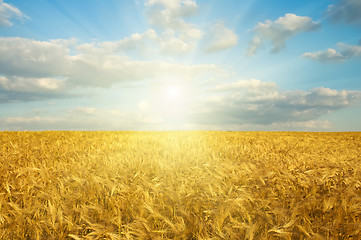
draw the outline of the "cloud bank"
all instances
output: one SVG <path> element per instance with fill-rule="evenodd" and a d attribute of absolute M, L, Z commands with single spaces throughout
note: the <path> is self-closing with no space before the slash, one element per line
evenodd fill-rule
<path fill-rule="evenodd" d="M 267 125 L 285 123 L 315 121 L 321 116 L 329 113 L 333 111 L 348 107 L 361 102 L 361 91 L 336 90 L 322 87 L 311 89 L 307 91 L 302 90 L 284 91 L 279 90 L 277 85 L 272 82 L 265 82 L 254 79 L 248 80 L 240 80 L 236 82 L 220 84 L 210 90 L 214 94 L 198 107 L 201 114 L 198 117 L 202 123 L 211 122 L 215 124 L 227 123 L 238 124 L 254 124 Z"/>
<path fill-rule="evenodd" d="M 226 73 L 220 68 L 211 64 L 200 64 L 196 65 L 176 63 L 171 63 L 161 60 L 133 60 L 128 57 L 113 51 L 103 51 L 91 46 L 78 45 L 72 40 L 61 40 L 39 41 L 21 38 L 12 38 L 0 37 L 0 92 L 3 96 L 1 102 L 16 101 L 27 101 L 33 99 L 38 99 L 53 94 L 54 98 L 58 98 L 61 95 L 67 96 L 73 89 L 80 88 L 95 87 L 108 88 L 117 83 L 131 83 L 135 81 L 148 79 L 161 78 L 165 76 L 174 75 L 182 76 L 185 81 L 205 75 L 212 74 L 217 75 Z M 123 44 L 118 42 L 107 42 L 108 45 L 118 46 Z M 34 97 L 18 98 L 24 92 Z"/>

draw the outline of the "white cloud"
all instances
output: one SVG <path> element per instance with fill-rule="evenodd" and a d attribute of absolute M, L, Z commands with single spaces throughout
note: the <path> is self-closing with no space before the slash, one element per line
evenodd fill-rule
<path fill-rule="evenodd" d="M 250 56 L 254 54 L 265 41 L 270 41 L 273 46 L 271 52 L 276 53 L 286 46 L 286 41 L 290 38 L 300 33 L 305 32 L 317 30 L 320 26 L 320 24 L 312 21 L 311 17 L 299 16 L 289 13 L 284 16 L 279 18 L 273 22 L 267 19 L 265 22 L 259 22 L 252 31 L 256 34 L 250 43 L 247 54 Z"/>
<path fill-rule="evenodd" d="M 111 53 L 112 54 L 117 53 L 125 55 L 138 51 L 139 55 L 145 56 L 149 50 L 154 48 L 158 49 L 159 47 L 160 38 L 157 34 L 155 30 L 149 29 L 143 33 L 135 33 L 118 41 L 112 41 L 96 42 L 81 44 L 76 46 L 76 50 L 80 53 L 91 54 L 107 54 Z"/>
<path fill-rule="evenodd" d="M 262 40 L 259 36 L 255 35 L 257 36 L 254 36 L 251 42 L 249 42 L 249 44 L 247 52 L 247 56 L 251 56 L 255 54 L 258 49 L 262 44 Z"/>
<path fill-rule="evenodd" d="M 238 36 L 232 30 L 225 27 L 223 23 L 219 22 L 212 27 L 212 28 L 209 34 L 209 40 L 210 42 L 207 47 L 206 50 L 208 53 L 215 52 L 227 49 L 237 45 L 238 40 Z"/>
<path fill-rule="evenodd" d="M 184 22 L 183 18 L 193 15 L 197 13 L 198 6 L 195 1 L 189 0 L 149 0 L 144 3 L 147 8 L 147 14 L 150 24 L 154 25 L 161 28 L 183 30 L 187 31 L 193 29 L 194 25 Z"/>
<path fill-rule="evenodd" d="M 12 5 L 7 3 L 3 2 L 3 0 L 0 0 L 0 27 L 8 27 L 13 25 L 13 23 L 9 20 L 11 19 L 15 17 L 15 18 L 22 19 L 26 19 L 30 18 L 28 17 L 19 10 L 19 9 Z"/>
<path fill-rule="evenodd" d="M 160 44 L 160 53 L 165 54 L 171 55 L 176 54 L 182 54 L 191 52 L 196 46 L 197 42 L 198 41 L 184 39 L 183 37 L 177 37 L 176 32 L 173 30 L 169 29 L 165 31 L 164 31 L 161 37 L 158 39 Z M 194 39 L 197 40 L 198 38 Z"/>
<path fill-rule="evenodd" d="M 345 56 L 344 56 L 340 53 L 338 53 L 335 49 L 331 49 L 331 48 L 326 51 L 320 51 L 311 53 L 311 52 L 304 53 L 302 56 L 306 58 L 309 58 L 316 61 L 325 62 L 338 62 L 343 61 L 345 60 Z"/>
<path fill-rule="evenodd" d="M 316 61 L 323 62 L 340 62 L 353 58 L 360 58 L 361 56 L 361 44 L 360 46 L 356 45 L 350 45 L 342 43 L 337 44 L 339 45 L 340 50 L 339 52 L 334 49 L 328 49 L 327 51 L 309 52 L 303 54 L 302 57 L 308 58 Z"/>
<path fill-rule="evenodd" d="M 60 76 L 68 71 L 71 57 L 69 53 L 69 43 L 66 41 L 36 41 L 34 40 L 16 37 L 0 37 L 0 74 L 27 77 L 39 77 Z"/>
<path fill-rule="evenodd" d="M 330 5 L 328 8 L 327 13 L 330 19 L 335 22 L 345 21 L 347 23 L 351 24 L 355 24 L 361 26 L 361 1 L 359 0 L 340 0 L 334 5 Z"/>
<path fill-rule="evenodd" d="M 237 82 L 220 84 L 209 91 L 211 95 L 208 100 L 198 105 L 195 115 L 201 124 L 256 124 L 264 125 L 277 124 L 288 124 L 292 123 L 295 127 L 300 122 L 304 122 L 317 121 L 318 117 L 340 109 L 348 107 L 361 102 L 361 91 L 356 91 L 336 90 L 322 87 L 311 89 L 307 91 L 300 90 L 284 91 L 279 90 L 276 84 L 271 82 L 264 82 L 253 79 L 248 80 L 241 80 Z"/>
<path fill-rule="evenodd" d="M 0 89 L 7 90 L 7 91 L 30 92 L 37 92 L 42 90 L 45 91 L 55 91 L 60 89 L 66 80 L 66 79 L 43 78 L 32 78 L 16 77 L 18 76 L 7 78 L 9 77 L 0 76 Z"/>
<path fill-rule="evenodd" d="M 70 97 L 70 93 L 69 95 L 64 87 L 66 79 L 62 78 L 31 78 L 15 76 L 0 76 L 0 103 L 12 102 L 27 101 L 43 100 L 51 98 L 59 98 Z"/>
<path fill-rule="evenodd" d="M 194 24 L 189 23 L 184 20 L 184 18 L 197 14 L 198 6 L 195 1 L 191 0 L 149 0 L 145 2 L 147 18 L 150 24 L 163 31 L 159 40 L 161 43 L 163 53 L 174 54 L 185 53 L 194 49 L 198 40 L 203 36 L 203 32 Z"/>
<path fill-rule="evenodd" d="M 106 42 L 94 43 L 88 43 L 77 46 L 77 49 L 79 52 L 95 54 L 113 53 L 117 52 L 124 55 L 139 55 L 143 58 L 151 58 L 158 54 L 172 55 L 179 54 L 184 54 L 189 52 L 194 49 L 197 43 L 196 39 L 191 40 L 185 39 L 177 36 L 176 30 L 170 29 L 163 30 L 162 34 L 158 35 L 155 30 L 149 28 L 146 32 L 142 33 L 136 33 L 119 41 Z"/>

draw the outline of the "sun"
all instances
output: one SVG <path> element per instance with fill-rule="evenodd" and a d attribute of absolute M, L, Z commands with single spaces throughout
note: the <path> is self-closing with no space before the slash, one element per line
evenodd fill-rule
<path fill-rule="evenodd" d="M 174 85 L 169 85 L 164 88 L 164 93 L 166 100 L 173 101 L 178 101 L 182 99 L 182 91 L 181 87 Z"/>
<path fill-rule="evenodd" d="M 188 81 L 175 80 L 173 76 L 172 78 L 168 78 L 156 85 L 151 86 L 149 95 L 138 102 L 139 116 L 142 119 L 156 122 L 161 125 L 161 129 L 172 130 L 177 130 L 184 129 L 187 124 L 191 122 L 194 110 L 195 92 L 193 87 Z"/>

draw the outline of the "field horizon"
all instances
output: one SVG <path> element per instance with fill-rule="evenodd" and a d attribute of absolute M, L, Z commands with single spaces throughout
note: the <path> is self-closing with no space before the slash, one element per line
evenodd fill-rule
<path fill-rule="evenodd" d="M 52 131 L 0 131 L 0 239 L 244 239 L 361 239 L 361 133 L 356 131 L 346 132 L 251 131 Z"/>
<path fill-rule="evenodd" d="M 309 130 L 103 130 L 99 129 L 101 130 L 1 130 L 0 133 L 13 132 L 38 132 L 42 133 L 47 132 L 86 132 L 106 132 L 121 133 L 132 132 L 139 133 L 143 132 L 148 133 L 169 133 L 174 132 L 172 133 L 181 132 L 218 132 L 222 133 L 231 132 L 237 133 L 235 132 L 242 133 L 361 133 L 361 130 L 352 130 L 348 131 L 344 130 L 336 131 L 322 131 L 318 130 L 313 131 Z"/>

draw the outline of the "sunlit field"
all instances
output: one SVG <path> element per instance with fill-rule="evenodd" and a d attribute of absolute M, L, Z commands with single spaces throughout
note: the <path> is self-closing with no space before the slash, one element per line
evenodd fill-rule
<path fill-rule="evenodd" d="M 68 132 L 0 132 L 0 239 L 361 239 L 361 133 L 244 132 Z"/>

